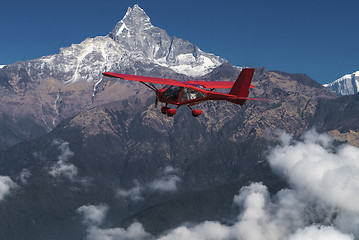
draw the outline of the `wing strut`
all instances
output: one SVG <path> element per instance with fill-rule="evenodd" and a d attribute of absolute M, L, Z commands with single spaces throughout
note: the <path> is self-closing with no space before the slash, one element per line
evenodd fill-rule
<path fill-rule="evenodd" d="M 147 84 L 146 83 L 141 81 L 142 85 L 143 84 L 152 90 L 156 92 L 157 90 L 157 89 L 152 83 L 151 85 Z"/>

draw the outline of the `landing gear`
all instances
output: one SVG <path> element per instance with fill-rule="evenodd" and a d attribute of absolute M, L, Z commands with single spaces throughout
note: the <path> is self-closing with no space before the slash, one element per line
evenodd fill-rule
<path fill-rule="evenodd" d="M 161 110 L 162 114 L 166 114 L 170 117 L 174 116 L 176 114 L 177 110 L 176 111 L 177 107 L 176 109 L 172 109 L 166 106 L 162 107 Z"/>
<path fill-rule="evenodd" d="M 170 108 L 166 106 L 167 107 L 162 107 L 161 110 L 162 114 L 167 114 L 167 110 L 170 109 Z"/>
<path fill-rule="evenodd" d="M 175 115 L 177 113 L 177 109 L 179 106 L 177 108 L 173 109 L 170 108 L 166 106 L 162 107 L 161 109 L 161 113 L 163 114 L 167 114 L 167 116 L 171 117 Z M 203 111 L 202 110 L 194 109 L 192 109 L 189 105 L 187 106 L 191 109 L 193 117 L 197 117 L 203 113 Z"/>
<path fill-rule="evenodd" d="M 193 117 L 197 117 L 202 114 L 203 111 L 201 110 L 196 109 L 192 110 L 192 113 Z"/>
<path fill-rule="evenodd" d="M 203 113 L 203 111 L 202 110 L 194 109 L 192 109 L 189 105 L 187 106 L 191 109 L 193 117 L 197 117 Z"/>
<path fill-rule="evenodd" d="M 174 116 L 176 114 L 177 110 L 175 109 L 167 109 L 167 115 L 170 117 Z"/>

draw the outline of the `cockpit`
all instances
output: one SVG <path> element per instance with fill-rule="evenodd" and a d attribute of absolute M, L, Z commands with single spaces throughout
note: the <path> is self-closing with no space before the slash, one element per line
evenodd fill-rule
<path fill-rule="evenodd" d="M 171 100 L 177 102 L 179 102 L 191 100 L 205 97 L 205 94 L 201 92 L 192 89 L 176 86 L 169 86 L 165 91 L 165 96 Z"/>

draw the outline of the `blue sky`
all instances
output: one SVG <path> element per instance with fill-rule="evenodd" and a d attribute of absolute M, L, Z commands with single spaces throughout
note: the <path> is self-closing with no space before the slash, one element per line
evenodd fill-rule
<path fill-rule="evenodd" d="M 359 18 L 357 12 L 359 8 L 359 1 L 304 0 L 300 1 L 282 0 L 275 1 L 257 0 L 238 1 L 232 0 L 211 0 L 203 1 L 183 0 L 179 1 L 159 0 L 141 0 L 137 1 L 125 0 L 80 1 L 70 0 L 34 0 L 30 1 L 20 0 L 1 2 L 0 27 L 0 64 L 8 64 L 18 61 L 32 59 L 47 55 L 59 53 L 59 48 L 69 46 L 73 43 L 79 43 L 88 37 L 107 35 L 126 12 L 128 7 L 137 3 L 149 16 L 153 25 L 165 29 L 169 35 L 185 39 L 200 47 L 203 51 L 210 52 L 225 58 L 233 65 L 241 66 L 260 67 L 292 73 L 304 73 L 321 83 L 331 82 L 345 74 L 359 70 L 359 42 Z"/>

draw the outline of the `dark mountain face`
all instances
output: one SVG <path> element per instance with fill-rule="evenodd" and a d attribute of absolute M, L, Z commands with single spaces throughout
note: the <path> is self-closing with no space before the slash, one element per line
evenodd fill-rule
<path fill-rule="evenodd" d="M 319 101 L 317 110 L 315 115 L 311 121 L 311 125 L 323 132 L 327 132 L 339 140 L 350 144 L 359 147 L 359 130 L 358 126 L 357 121 L 359 117 L 359 95 L 355 94 L 341 97 L 333 99 L 322 99 Z"/>

